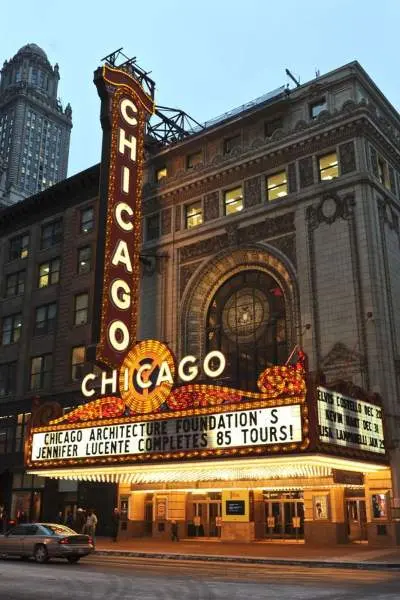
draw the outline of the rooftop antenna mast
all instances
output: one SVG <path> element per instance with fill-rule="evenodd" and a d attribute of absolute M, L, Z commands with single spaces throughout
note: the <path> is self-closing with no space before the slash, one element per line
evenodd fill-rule
<path fill-rule="evenodd" d="M 289 70 L 287 67 L 285 70 L 286 74 L 296 85 L 298 88 L 300 85 L 300 78 L 297 80 L 294 76 Z"/>

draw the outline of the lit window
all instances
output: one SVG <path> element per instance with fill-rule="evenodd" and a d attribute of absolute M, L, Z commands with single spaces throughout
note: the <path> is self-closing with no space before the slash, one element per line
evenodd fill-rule
<path fill-rule="evenodd" d="M 86 324 L 88 320 L 88 302 L 89 300 L 88 293 L 84 293 L 76 296 L 75 295 L 74 316 L 74 324 L 79 325 Z"/>
<path fill-rule="evenodd" d="M 77 381 L 81 379 L 83 374 L 83 370 L 85 361 L 85 346 L 79 346 L 72 349 L 71 374 L 71 378 L 73 381 Z"/>
<path fill-rule="evenodd" d="M 82 274 L 90 272 L 91 269 L 92 251 L 91 245 L 78 249 L 78 266 L 77 268 L 78 274 Z"/>
<path fill-rule="evenodd" d="M 9 260 L 13 260 L 19 258 L 24 259 L 28 257 L 29 238 L 29 234 L 26 234 L 15 237 L 10 240 L 9 256 Z"/>
<path fill-rule="evenodd" d="M 186 227 L 189 229 L 202 224 L 203 222 L 203 218 L 202 205 L 200 201 L 188 205 L 185 207 Z"/>
<path fill-rule="evenodd" d="M 160 234 L 160 224 L 159 213 L 150 216 L 146 218 L 146 241 L 150 241 L 158 238 Z"/>
<path fill-rule="evenodd" d="M 94 226 L 94 209 L 92 208 L 82 209 L 81 214 L 80 229 L 82 233 L 87 233 L 93 230 Z"/>
<path fill-rule="evenodd" d="M 322 111 L 327 109 L 327 103 L 325 98 L 311 104 L 310 105 L 310 116 L 312 119 L 316 119 Z"/>
<path fill-rule="evenodd" d="M 39 276 L 38 287 L 43 288 L 55 284 L 59 282 L 60 270 L 60 259 L 57 258 L 50 261 L 43 263 L 39 266 Z"/>
<path fill-rule="evenodd" d="M 319 158 L 319 167 L 320 179 L 321 181 L 330 180 L 339 176 L 338 168 L 338 164 L 336 151 L 332 153 L 328 154 Z"/>
<path fill-rule="evenodd" d="M 19 312 L 19 314 L 10 315 L 3 318 L 2 323 L 2 345 L 8 345 L 12 343 L 16 343 L 20 338 L 22 327 L 22 316 Z"/>
<path fill-rule="evenodd" d="M 286 196 L 288 192 L 287 187 L 287 180 L 286 173 L 287 172 L 283 171 L 267 177 L 267 196 L 269 201 L 282 197 Z"/>
<path fill-rule="evenodd" d="M 239 135 L 235 135 L 235 136 L 228 138 L 224 140 L 224 154 L 230 154 L 235 148 L 240 146 L 241 142 L 241 136 Z"/>
<path fill-rule="evenodd" d="M 167 169 L 165 166 L 156 170 L 156 181 L 158 182 L 167 177 Z"/>
<path fill-rule="evenodd" d="M 10 297 L 25 293 L 24 292 L 25 274 L 24 270 L 8 275 L 6 279 L 6 283 L 5 296 Z"/>
<path fill-rule="evenodd" d="M 195 167 L 200 164 L 202 164 L 203 160 L 202 152 L 198 151 L 187 156 L 187 169 L 190 169 Z"/>
<path fill-rule="evenodd" d="M 46 354 L 48 355 L 38 356 L 31 359 L 30 384 L 30 390 L 45 389 L 49 389 L 51 385 L 51 380 L 53 363 L 52 354 Z"/>
<path fill-rule="evenodd" d="M 36 312 L 34 331 L 34 335 L 43 335 L 48 334 L 54 331 L 56 322 L 57 306 L 56 302 L 50 304 L 44 305 L 37 307 Z"/>
<path fill-rule="evenodd" d="M 235 188 L 225 192 L 224 197 L 224 201 L 225 215 L 233 214 L 242 210 L 243 208 L 243 199 L 242 186 Z"/>

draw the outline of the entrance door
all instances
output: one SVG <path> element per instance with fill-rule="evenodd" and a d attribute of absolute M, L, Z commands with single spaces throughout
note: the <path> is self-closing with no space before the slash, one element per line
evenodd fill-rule
<path fill-rule="evenodd" d="M 193 524 L 194 522 L 194 535 L 198 537 L 219 537 L 219 527 L 216 526 L 217 518 L 221 516 L 221 502 L 210 500 L 208 501 L 199 501 L 193 503 L 194 513 Z"/>
<path fill-rule="evenodd" d="M 304 536 L 304 504 L 302 500 L 286 500 L 280 500 L 268 501 L 265 503 L 266 519 L 266 537 L 281 539 L 300 538 Z"/>
<path fill-rule="evenodd" d="M 150 501 L 146 501 L 145 504 L 144 525 L 144 535 L 149 536 L 153 535 L 152 534 L 153 520 L 153 502 L 152 500 Z"/>
<path fill-rule="evenodd" d="M 365 499 L 361 498 L 355 498 L 346 500 L 346 509 L 347 523 L 349 542 L 359 542 L 367 539 L 366 514 L 366 510 Z"/>

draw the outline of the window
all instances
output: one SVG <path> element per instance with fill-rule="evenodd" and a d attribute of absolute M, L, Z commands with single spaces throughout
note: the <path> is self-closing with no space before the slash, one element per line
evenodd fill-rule
<path fill-rule="evenodd" d="M 202 151 L 198 151 L 196 152 L 188 155 L 187 158 L 187 169 L 190 169 L 195 167 L 203 162 L 203 158 Z"/>
<path fill-rule="evenodd" d="M 286 173 L 287 172 L 283 171 L 267 177 L 267 197 L 269 201 L 273 200 L 277 198 L 283 197 L 287 195 L 287 180 Z"/>
<path fill-rule="evenodd" d="M 78 249 L 78 264 L 77 268 L 78 274 L 82 274 L 90 272 L 91 268 L 92 252 L 91 246 L 86 246 Z"/>
<path fill-rule="evenodd" d="M 15 439 L 16 444 L 15 451 L 19 452 L 23 451 L 23 444 L 25 439 L 25 435 L 27 431 L 27 427 L 30 419 L 31 413 L 22 413 L 17 415 L 17 423 Z"/>
<path fill-rule="evenodd" d="M 71 373 L 71 377 L 73 381 L 77 381 L 81 379 L 83 374 L 83 369 L 85 361 L 85 346 L 79 346 L 72 349 L 72 358 L 71 367 L 72 365 Z"/>
<path fill-rule="evenodd" d="M 150 241 L 158 238 L 160 234 L 160 222 L 159 213 L 150 216 L 146 218 L 146 241 Z"/>
<path fill-rule="evenodd" d="M 0 455 L 4 454 L 8 454 L 13 452 L 14 440 L 14 423 L 9 421 L 11 420 L 5 419 L 0 421 Z"/>
<path fill-rule="evenodd" d="M 47 354 L 42 356 L 38 356 L 31 359 L 30 384 L 30 390 L 45 389 L 49 389 L 51 385 L 51 381 L 53 361 L 51 354 Z"/>
<path fill-rule="evenodd" d="M 43 263 L 39 266 L 39 278 L 38 287 L 43 288 L 55 284 L 59 282 L 60 270 L 60 259 L 57 258 L 50 261 Z"/>
<path fill-rule="evenodd" d="M 34 331 L 34 335 L 42 335 L 50 333 L 54 331 L 56 322 L 57 308 L 57 303 L 52 303 L 37 307 L 36 312 Z"/>
<path fill-rule="evenodd" d="M 185 214 L 186 228 L 190 229 L 194 227 L 203 223 L 203 219 L 202 204 L 200 200 L 196 202 L 189 205 L 186 205 L 185 210 Z"/>
<path fill-rule="evenodd" d="M 328 180 L 338 177 L 338 163 L 337 156 L 336 152 L 334 152 L 323 156 L 319 158 L 319 167 L 320 179 L 321 181 Z"/>
<path fill-rule="evenodd" d="M 80 229 L 82 233 L 87 233 L 93 230 L 94 226 L 94 210 L 91 206 L 90 208 L 82 209 L 81 214 Z"/>
<path fill-rule="evenodd" d="M 22 315 L 20 313 L 4 317 L 2 323 L 2 345 L 7 345 L 12 343 L 16 343 L 20 338 L 21 331 L 22 325 Z"/>
<path fill-rule="evenodd" d="M 224 197 L 224 205 L 225 215 L 233 214 L 242 210 L 243 208 L 243 199 L 242 186 L 235 188 L 225 192 Z"/>
<path fill-rule="evenodd" d="M 264 135 L 265 137 L 269 137 L 273 134 L 275 130 L 280 129 L 281 129 L 283 125 L 283 121 L 281 117 L 279 117 L 266 122 L 264 126 Z"/>
<path fill-rule="evenodd" d="M 167 177 L 167 169 L 165 166 L 156 170 L 156 181 L 158 182 Z"/>
<path fill-rule="evenodd" d="M 388 173 L 388 169 L 387 164 L 382 158 L 378 156 L 377 160 L 378 168 L 378 178 L 381 184 L 385 186 L 388 189 L 390 189 L 390 183 Z"/>
<path fill-rule="evenodd" d="M 17 361 L 14 362 L 4 363 L 0 365 L 0 396 L 4 396 L 10 394 L 15 393 L 16 389 L 16 377 Z"/>
<path fill-rule="evenodd" d="M 29 238 L 29 234 L 25 234 L 23 235 L 17 236 L 11 239 L 10 241 L 9 256 L 9 260 L 13 260 L 19 258 L 24 259 L 28 257 Z"/>
<path fill-rule="evenodd" d="M 310 115 L 311 119 L 316 119 L 322 111 L 327 110 L 327 103 L 325 98 L 323 98 L 318 101 L 311 104 L 310 105 Z"/>
<path fill-rule="evenodd" d="M 60 242 L 62 238 L 62 219 L 58 219 L 58 220 L 48 224 L 42 226 L 41 235 L 41 249 L 45 249 L 50 247 Z"/>
<path fill-rule="evenodd" d="M 6 277 L 6 283 L 5 296 L 10 297 L 25 293 L 24 292 L 25 271 L 23 270 L 18 272 L 11 274 Z"/>
<path fill-rule="evenodd" d="M 240 134 L 235 136 L 231 137 L 224 140 L 224 154 L 228 154 L 232 152 L 235 148 L 240 146 L 241 144 L 241 138 Z"/>
<path fill-rule="evenodd" d="M 74 324 L 77 325 L 86 324 L 88 320 L 88 293 L 83 293 L 76 296 L 75 295 L 74 312 Z"/>

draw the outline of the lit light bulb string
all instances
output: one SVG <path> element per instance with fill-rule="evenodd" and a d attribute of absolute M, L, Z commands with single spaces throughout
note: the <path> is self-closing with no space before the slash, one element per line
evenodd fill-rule
<path fill-rule="evenodd" d="M 164 400 L 170 412 L 186 411 L 192 409 L 203 409 L 208 407 L 219 406 L 226 403 L 232 405 L 239 403 L 246 404 L 246 408 L 251 408 L 253 403 L 270 401 L 274 406 L 277 400 L 287 398 L 290 403 L 296 398 L 297 402 L 305 402 L 306 388 L 303 364 L 299 362 L 294 366 L 289 365 L 269 367 L 262 372 L 257 381 L 260 392 L 251 392 L 223 386 L 199 384 L 192 384 L 179 387 L 171 391 Z M 89 421 L 122 417 L 126 415 L 126 403 L 122 397 L 108 396 L 90 402 L 81 406 L 62 417 L 50 422 L 54 424 L 85 422 Z M 166 411 L 161 411 L 163 418 Z M 159 411 L 156 415 L 161 416 Z"/>

